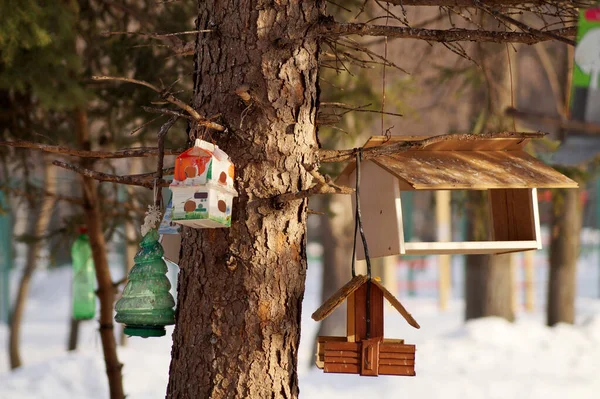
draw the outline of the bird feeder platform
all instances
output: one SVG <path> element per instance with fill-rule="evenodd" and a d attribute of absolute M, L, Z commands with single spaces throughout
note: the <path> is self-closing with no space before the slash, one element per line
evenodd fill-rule
<path fill-rule="evenodd" d="M 576 188 L 577 183 L 525 152 L 524 147 L 529 139 L 520 137 L 498 138 L 458 135 L 448 135 L 438 141 L 433 141 L 428 145 L 409 147 L 402 151 L 377 157 L 361 163 L 362 182 L 360 189 L 360 197 L 365 233 L 369 240 L 369 251 L 372 258 L 396 255 L 460 254 L 496 254 L 541 249 L 540 223 L 537 199 L 537 188 Z M 405 242 L 403 229 L 401 191 L 412 191 L 417 190 L 488 190 L 491 226 L 490 241 L 445 242 Z M 423 136 L 374 136 L 367 141 L 364 148 L 401 142 L 429 139 Z M 355 187 L 355 163 L 350 163 L 338 178 L 336 183 Z M 363 249 L 361 245 L 357 249 L 357 259 L 365 259 Z"/>

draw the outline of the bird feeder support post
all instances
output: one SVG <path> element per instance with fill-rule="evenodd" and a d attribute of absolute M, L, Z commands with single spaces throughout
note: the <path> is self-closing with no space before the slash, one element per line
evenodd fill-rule
<path fill-rule="evenodd" d="M 438 242 L 447 242 L 451 241 L 451 193 L 447 190 L 435 191 L 436 204 L 437 234 Z M 447 310 L 451 290 L 451 255 L 439 255 L 438 260 L 439 269 L 438 288 L 439 306 L 440 310 Z"/>

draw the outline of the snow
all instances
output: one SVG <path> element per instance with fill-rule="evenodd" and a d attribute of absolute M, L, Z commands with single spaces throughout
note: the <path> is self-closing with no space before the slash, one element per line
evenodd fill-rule
<path fill-rule="evenodd" d="M 516 323 L 510 323 L 498 318 L 489 318 L 463 323 L 463 301 L 454 298 L 447 311 L 439 312 L 435 297 L 402 298 L 404 304 L 422 325 L 420 330 L 412 329 L 394 310 L 386 309 L 386 337 L 405 338 L 407 343 L 417 343 L 417 377 L 360 377 L 355 375 L 327 374 L 309 366 L 313 359 L 313 339 L 318 326 L 309 316 L 319 305 L 321 267 L 313 261 L 309 266 L 302 324 L 302 338 L 299 361 L 301 398 L 319 399 L 386 398 L 409 397 L 422 399 L 439 398 L 532 398 L 555 399 L 568 397 L 582 399 L 599 397 L 600 381 L 597 374 L 600 369 L 600 300 L 585 296 L 577 297 L 577 325 L 559 325 L 551 329 L 544 326 L 543 307 L 532 313 L 520 311 Z M 9 371 L 6 351 L 0 351 L 0 399 L 31 398 L 108 398 L 108 393 L 101 348 L 96 322 L 83 322 L 80 333 L 79 350 L 71 353 L 65 351 L 68 328 L 70 270 L 66 267 L 49 271 L 40 271 L 35 275 L 26 311 L 22 333 L 22 351 L 24 367 L 14 372 Z M 166 337 L 155 339 L 130 338 L 126 347 L 119 347 L 119 355 L 124 365 L 123 373 L 126 393 L 130 399 L 164 398 L 167 383 L 171 349 L 170 328 Z M 7 348 L 8 332 L 6 326 L 0 325 L 0 348 Z"/>

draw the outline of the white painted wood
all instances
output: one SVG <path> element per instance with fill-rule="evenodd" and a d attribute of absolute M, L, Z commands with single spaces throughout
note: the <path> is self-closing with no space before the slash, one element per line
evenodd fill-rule
<path fill-rule="evenodd" d="M 465 242 L 413 242 L 405 243 L 406 255 L 424 255 L 447 254 L 492 254 L 533 250 L 537 249 L 537 241 L 531 240 L 526 241 L 487 241 Z"/>
<path fill-rule="evenodd" d="M 534 220 L 533 220 L 535 232 L 535 236 L 537 243 L 537 249 L 542 249 L 542 240 L 540 227 L 540 223 L 539 210 L 537 192 L 537 188 L 532 188 L 531 192 L 533 215 Z"/>
<path fill-rule="evenodd" d="M 369 250 L 369 256 L 373 258 L 396 255 L 403 253 L 403 245 L 404 239 L 401 206 L 400 191 L 397 178 L 370 161 L 361 162 L 360 201 L 363 226 Z M 365 260 L 363 244 L 359 233 L 357 233 L 357 248 L 356 259 Z M 347 182 L 349 186 L 355 187 L 356 176 L 354 171 Z M 355 198 L 352 194 L 352 205 L 355 210 Z"/>

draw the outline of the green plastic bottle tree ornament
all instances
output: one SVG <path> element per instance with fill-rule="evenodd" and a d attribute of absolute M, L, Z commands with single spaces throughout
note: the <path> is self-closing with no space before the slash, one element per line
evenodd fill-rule
<path fill-rule="evenodd" d="M 175 324 L 174 299 L 170 292 L 171 285 L 166 275 L 168 268 L 162 257 L 164 252 L 163 248 L 159 242 L 159 234 L 155 228 L 156 220 L 160 221 L 160 212 L 156 206 L 150 206 L 142 230 L 143 237 L 140 245 L 140 249 L 133 259 L 135 263 L 128 276 L 129 280 L 124 290 L 121 298 L 116 304 L 116 321 L 125 324 L 124 334 L 132 336 L 149 337 L 165 336 L 165 326 Z"/>
<path fill-rule="evenodd" d="M 95 273 L 93 257 L 88 235 L 86 234 L 87 229 L 83 227 L 80 230 L 80 234 L 73 244 L 71 250 L 73 270 L 72 289 L 72 315 L 75 320 L 89 320 L 94 318 L 96 309 L 95 284 Z"/>

